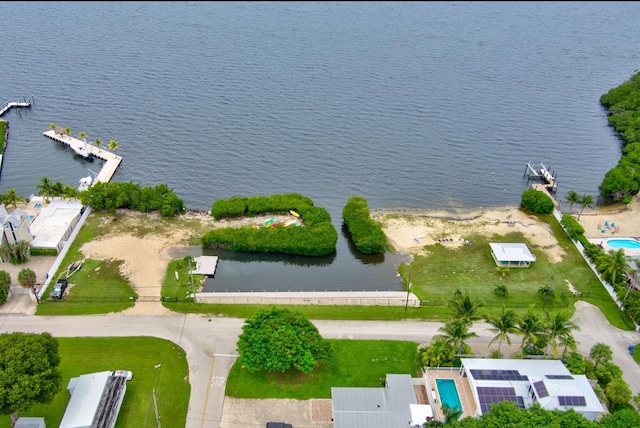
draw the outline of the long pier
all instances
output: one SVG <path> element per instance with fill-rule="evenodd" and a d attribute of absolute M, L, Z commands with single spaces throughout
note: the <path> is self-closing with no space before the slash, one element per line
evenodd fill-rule
<path fill-rule="evenodd" d="M 109 182 L 117 169 L 122 160 L 122 157 L 116 154 L 65 134 L 58 134 L 53 130 L 48 130 L 43 133 L 44 136 L 73 148 L 84 148 L 91 153 L 92 156 L 105 161 L 102 168 L 95 178 L 93 182 Z"/>
<path fill-rule="evenodd" d="M 24 107 L 28 108 L 31 107 L 31 103 L 27 102 L 8 102 L 0 110 L 0 117 L 1 117 L 8 111 L 12 108 Z"/>

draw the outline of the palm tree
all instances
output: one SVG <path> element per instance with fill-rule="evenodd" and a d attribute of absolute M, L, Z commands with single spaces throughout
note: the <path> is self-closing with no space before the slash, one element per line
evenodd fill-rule
<path fill-rule="evenodd" d="M 10 206 L 17 207 L 17 203 L 22 202 L 28 202 L 28 198 L 18 195 L 14 187 L 8 189 L 6 193 L 2 196 L 2 200 L 5 205 Z"/>
<path fill-rule="evenodd" d="M 508 295 L 508 288 L 503 284 L 499 284 L 494 290 L 494 294 L 495 294 L 500 297 L 507 297 Z"/>
<path fill-rule="evenodd" d="M 455 422 L 459 420 L 463 413 L 462 409 L 458 407 L 451 407 L 446 404 L 442 405 L 442 411 L 445 419 L 444 426 L 452 425 Z"/>
<path fill-rule="evenodd" d="M 64 195 L 64 186 L 61 181 L 57 181 L 53 184 L 52 188 L 53 196 L 59 197 Z"/>
<path fill-rule="evenodd" d="M 84 146 L 86 149 L 86 140 L 88 136 L 86 133 L 81 131 L 81 132 L 78 133 L 79 140 L 80 139 L 84 142 Z"/>
<path fill-rule="evenodd" d="M 41 177 L 40 182 L 36 186 L 38 190 L 38 196 L 45 196 L 45 200 L 48 204 L 48 198 L 52 197 L 54 189 L 50 178 L 46 177 Z"/>
<path fill-rule="evenodd" d="M 55 123 L 50 123 L 48 127 L 49 127 L 50 130 L 55 130 L 57 126 Z"/>
<path fill-rule="evenodd" d="M 497 340 L 499 341 L 498 354 L 501 355 L 501 346 L 503 341 L 507 341 L 508 345 L 512 344 L 509 334 L 517 334 L 517 316 L 515 312 L 511 310 L 507 310 L 503 303 L 501 313 L 498 315 L 492 315 L 492 314 L 485 316 L 485 321 L 494 327 L 486 329 L 497 335 L 489 342 L 489 346 Z"/>
<path fill-rule="evenodd" d="M 570 203 L 569 212 L 572 212 L 572 209 L 573 205 L 580 202 L 582 198 L 578 193 L 572 190 L 567 193 L 565 202 Z"/>
<path fill-rule="evenodd" d="M 521 348 L 521 356 L 524 356 L 524 349 L 525 345 L 530 344 L 534 345 L 538 343 L 541 336 L 544 335 L 545 329 L 545 325 L 533 311 L 534 305 L 530 305 L 528 311 L 518 322 L 516 327 L 519 334 L 523 337 L 520 348 Z"/>
<path fill-rule="evenodd" d="M 554 359 L 558 357 L 558 343 L 563 338 L 572 337 L 572 331 L 581 329 L 576 324 L 570 321 L 571 316 L 566 312 L 558 312 L 551 318 L 547 312 L 548 321 L 547 328 L 549 341 L 552 347 Z"/>
<path fill-rule="evenodd" d="M 66 184 L 63 189 L 63 196 L 68 199 L 73 199 L 77 197 L 78 193 L 78 189 L 77 189 L 72 186 L 68 184 Z"/>
<path fill-rule="evenodd" d="M 71 128 L 67 127 L 64 130 L 65 135 L 70 136 L 72 131 Z"/>
<path fill-rule="evenodd" d="M 120 145 L 116 140 L 112 139 L 109 142 L 108 149 L 114 152 L 115 153 L 117 149 L 118 149 Z"/>
<path fill-rule="evenodd" d="M 581 215 L 586 207 L 588 207 L 592 208 L 595 200 L 593 196 L 591 195 L 585 195 L 583 196 L 582 196 L 579 202 L 581 205 L 581 210 L 578 216 L 577 220 L 579 220 Z"/>
<path fill-rule="evenodd" d="M 504 278 L 506 277 L 508 272 L 509 272 L 509 267 L 507 266 L 502 265 L 496 267 L 496 271 L 500 274 L 502 278 Z"/>
<path fill-rule="evenodd" d="M 39 303 L 38 297 L 36 292 L 35 287 L 37 281 L 36 279 L 36 275 L 34 271 L 28 268 L 23 268 L 18 274 L 17 278 L 20 285 L 24 288 L 32 291 L 36 297 L 37 303 Z"/>
<path fill-rule="evenodd" d="M 618 281 L 621 277 L 629 268 L 628 259 L 623 249 L 619 249 L 616 251 L 611 249 L 608 254 L 605 254 L 598 258 L 597 265 L 598 270 L 602 275 L 602 277 L 612 285 L 615 286 Z"/>
<path fill-rule="evenodd" d="M 559 345 L 564 347 L 562 357 L 564 359 L 566 359 L 568 355 L 569 350 L 573 351 L 577 351 L 577 343 L 574 336 L 572 335 L 567 335 L 569 336 L 564 336 L 560 337 L 559 344 Z"/>
<path fill-rule="evenodd" d="M 549 285 L 545 285 L 545 286 L 539 288 L 537 292 L 537 294 L 538 294 L 543 297 L 543 309 L 544 309 L 548 301 L 549 300 L 553 300 L 555 297 L 555 293 L 554 289 L 550 286 Z"/>
<path fill-rule="evenodd" d="M 94 141 L 95 144 L 98 148 L 100 153 L 101 149 L 101 145 L 102 146 L 105 144 L 99 138 L 96 138 Z"/>
<path fill-rule="evenodd" d="M 480 307 L 484 306 L 483 303 L 477 301 L 477 299 L 472 299 L 467 291 L 464 295 L 456 293 L 456 297 L 452 300 L 448 302 L 448 305 L 453 308 L 455 312 L 454 317 L 455 318 L 470 324 L 474 321 L 478 320 L 482 318 L 477 312 Z"/>
<path fill-rule="evenodd" d="M 611 361 L 613 353 L 611 347 L 603 343 L 596 343 L 591 349 L 589 355 L 592 360 L 593 360 L 594 364 L 594 369 L 597 368 L 598 364 L 607 362 Z"/>
<path fill-rule="evenodd" d="M 464 321 L 459 319 L 454 319 L 439 329 L 443 334 L 434 336 L 434 339 L 441 339 L 443 340 L 454 349 L 452 361 L 454 360 L 456 354 L 462 354 L 467 346 L 465 342 L 467 339 L 479 336 L 473 332 L 469 332 L 470 323 Z"/>

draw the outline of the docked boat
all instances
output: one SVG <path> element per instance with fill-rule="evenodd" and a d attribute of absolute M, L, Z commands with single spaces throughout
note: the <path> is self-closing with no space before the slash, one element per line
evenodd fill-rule
<path fill-rule="evenodd" d="M 85 148 L 80 146 L 71 146 L 72 149 L 75 153 L 78 156 L 88 160 L 93 160 L 93 156 L 92 153 Z"/>
<path fill-rule="evenodd" d="M 79 182 L 78 190 L 81 191 L 87 190 L 91 185 L 93 180 L 91 176 L 89 174 L 89 176 L 81 178 Z"/>

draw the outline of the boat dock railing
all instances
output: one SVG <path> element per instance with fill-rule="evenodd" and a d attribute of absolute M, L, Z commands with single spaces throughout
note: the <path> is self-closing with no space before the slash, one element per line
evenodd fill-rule
<path fill-rule="evenodd" d="M 31 107 L 31 103 L 30 102 L 22 101 L 24 102 L 16 101 L 12 101 L 14 102 L 9 102 L 4 105 L 0 111 L 0 117 L 2 116 L 8 111 L 12 108 L 16 108 L 23 107 L 27 108 Z"/>

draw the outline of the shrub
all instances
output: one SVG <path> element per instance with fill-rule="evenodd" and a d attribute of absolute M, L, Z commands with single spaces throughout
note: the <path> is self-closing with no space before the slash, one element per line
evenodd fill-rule
<path fill-rule="evenodd" d="M 352 196 L 348 201 L 343 210 L 342 216 L 346 226 L 350 233 L 352 241 L 357 249 L 364 254 L 379 254 L 384 252 L 387 244 L 387 238 L 379 224 L 371 219 L 366 199 L 359 196 Z"/>
<path fill-rule="evenodd" d="M 561 222 L 560 222 L 566 231 L 569 237 L 574 240 L 578 240 L 580 236 L 584 234 L 585 231 L 581 224 L 569 213 L 565 213 L 562 217 Z"/>
<path fill-rule="evenodd" d="M 530 189 L 523 192 L 521 196 L 521 206 L 526 209 L 534 213 L 539 214 L 548 214 L 553 212 L 554 206 L 553 200 L 547 195 L 543 192 L 534 189 Z"/>

